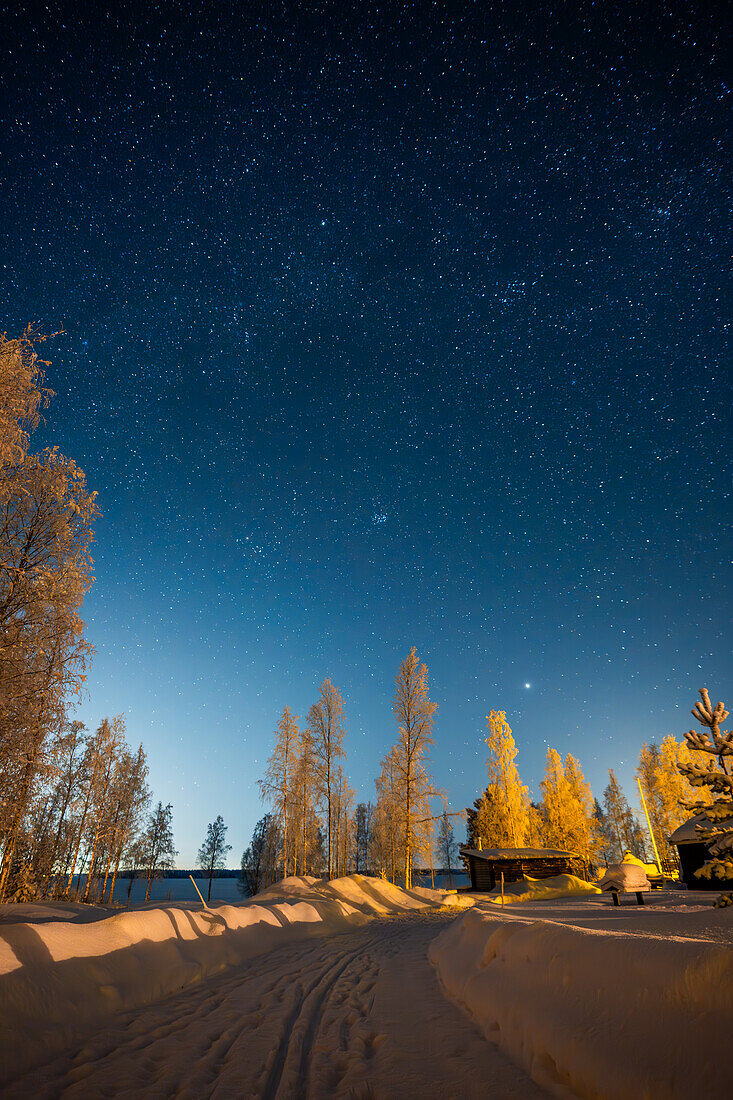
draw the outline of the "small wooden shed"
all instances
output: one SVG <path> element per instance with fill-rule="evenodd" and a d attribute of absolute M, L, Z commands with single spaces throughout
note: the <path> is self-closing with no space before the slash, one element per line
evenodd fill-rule
<path fill-rule="evenodd" d="M 680 865 L 680 877 L 690 890 L 720 890 L 723 884 L 717 877 L 709 878 L 698 877 L 696 873 L 709 858 L 709 842 L 704 841 L 697 831 L 697 826 L 711 827 L 711 823 L 704 814 L 698 814 L 682 824 L 669 836 L 669 843 L 677 847 Z M 722 823 L 723 827 L 733 828 L 733 819 Z"/>
<path fill-rule="evenodd" d="M 470 876 L 472 890 L 490 891 L 501 881 L 502 872 L 506 883 L 516 882 L 527 876 L 538 879 L 550 878 L 562 874 L 572 874 L 585 879 L 587 875 L 583 859 L 572 853 L 554 849 L 532 848 L 481 849 L 461 848 L 460 852 Z"/>

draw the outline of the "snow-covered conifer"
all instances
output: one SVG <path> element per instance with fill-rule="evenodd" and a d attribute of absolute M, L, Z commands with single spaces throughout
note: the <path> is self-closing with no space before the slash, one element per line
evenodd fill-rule
<path fill-rule="evenodd" d="M 700 689 L 701 700 L 696 703 L 691 713 L 705 729 L 701 731 L 691 730 L 684 734 L 690 750 L 705 753 L 717 758 L 717 764 L 712 758 L 706 765 L 695 762 L 679 764 L 680 771 L 694 787 L 709 790 L 713 797 L 709 803 L 701 799 L 685 802 L 686 808 L 694 813 L 703 813 L 709 824 L 697 826 L 701 839 L 709 844 L 709 858 L 698 873 L 702 877 L 727 881 L 733 880 L 733 777 L 729 774 L 727 758 L 733 757 L 733 731 L 721 731 L 720 726 L 730 714 L 721 701 L 713 707 L 707 689 Z M 719 905 L 733 904 L 733 893 L 727 893 L 717 900 Z"/>

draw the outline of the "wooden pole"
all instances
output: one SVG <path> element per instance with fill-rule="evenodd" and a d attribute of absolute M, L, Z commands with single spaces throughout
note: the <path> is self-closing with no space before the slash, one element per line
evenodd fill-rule
<path fill-rule="evenodd" d="M 188 875 L 197 893 L 200 898 L 203 908 L 205 909 L 209 908 L 204 899 L 195 882 L 192 875 Z"/>
<path fill-rule="evenodd" d="M 660 874 L 662 874 L 662 866 L 648 811 L 646 802 L 640 780 L 638 777 L 637 782 L 639 788 L 641 799 L 647 822 L 657 862 L 657 866 Z"/>
<path fill-rule="evenodd" d="M 504 875 L 502 870 L 501 875 L 501 903 L 502 909 L 504 906 Z"/>

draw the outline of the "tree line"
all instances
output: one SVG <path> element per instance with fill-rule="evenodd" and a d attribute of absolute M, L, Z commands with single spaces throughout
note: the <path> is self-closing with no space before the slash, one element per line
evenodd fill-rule
<path fill-rule="evenodd" d="M 489 848 L 516 847 L 550 847 L 579 854 L 588 867 L 620 860 L 626 850 L 648 862 L 655 858 L 654 842 L 645 823 L 634 813 L 613 769 L 608 770 L 608 782 L 600 801 L 594 797 L 578 760 L 569 753 L 564 760 L 552 746 L 547 749 L 544 779 L 540 783 L 541 799 L 532 801 L 527 787 L 522 784 L 516 763 L 517 747 L 504 712 L 492 711 L 487 719 L 488 783 L 480 796 L 467 811 L 467 846 Z M 644 796 L 660 859 L 674 865 L 677 855 L 667 838 L 688 816 L 695 791 L 686 771 L 698 755 L 687 743 L 669 735 L 659 744 L 643 743 L 635 775 Z M 707 791 L 697 795 L 706 803 L 711 800 Z"/>
<path fill-rule="evenodd" d="M 287 875 L 372 873 L 409 886 L 416 859 L 424 867 L 455 868 L 458 856 L 453 819 L 465 817 L 468 848 L 553 848 L 578 854 L 589 870 L 620 860 L 627 850 L 648 862 L 659 856 L 668 867 L 678 859 L 667 838 L 688 816 L 692 806 L 711 803 L 711 795 L 695 776 L 699 754 L 688 742 L 668 735 L 659 743 L 643 743 L 635 776 L 642 789 L 654 841 L 645 822 L 632 808 L 612 768 L 600 801 L 595 798 L 578 759 L 548 746 L 539 799 L 533 800 L 518 774 L 516 744 L 504 711 L 491 711 L 487 718 L 487 783 L 478 798 L 462 813 L 449 813 L 444 793 L 434 785 L 429 758 L 436 704 L 429 699 L 426 666 L 420 662 L 413 647 L 396 676 L 392 710 L 397 726 L 397 740 L 382 761 L 376 783 L 376 802 L 356 802 L 344 774 L 343 699 L 330 680 L 325 680 L 303 728 L 286 707 L 276 729 L 275 745 L 259 788 L 269 810 L 260 821 L 242 860 L 242 891 L 251 893 Z"/>
<path fill-rule="evenodd" d="M 376 784 L 376 802 L 355 802 L 355 793 L 345 777 L 344 710 L 342 695 L 329 679 L 324 680 L 302 726 L 286 706 L 276 726 L 275 741 L 259 790 L 270 811 L 260 820 L 242 861 L 242 879 L 253 892 L 283 876 L 324 874 L 335 877 L 352 872 L 378 874 L 410 885 L 416 859 L 429 864 L 433 856 L 436 817 L 431 813 L 431 799 L 442 794 L 434 787 L 429 758 L 436 704 L 429 699 L 427 666 L 420 663 L 414 646 L 397 671 L 392 709 L 397 729 L 395 742 L 383 760 Z"/>

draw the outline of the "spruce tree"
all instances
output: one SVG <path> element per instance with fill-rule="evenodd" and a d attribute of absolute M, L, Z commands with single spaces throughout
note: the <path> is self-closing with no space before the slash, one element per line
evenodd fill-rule
<path fill-rule="evenodd" d="M 709 857 L 698 873 L 701 877 L 733 881 L 733 777 L 730 773 L 726 758 L 733 757 L 733 731 L 721 731 L 720 726 L 730 714 L 720 701 L 713 708 L 707 689 L 701 689 L 701 696 L 691 713 L 705 729 L 701 731 L 691 730 L 684 734 L 690 750 L 705 753 L 717 758 L 717 763 L 712 759 L 705 765 L 694 762 L 680 764 L 680 771 L 693 786 L 712 793 L 712 802 L 708 803 L 700 799 L 686 803 L 686 808 L 694 813 L 703 813 L 711 825 L 698 827 L 700 838 L 709 844 Z M 733 905 L 733 892 L 727 892 L 719 897 L 716 905 Z"/>
<path fill-rule="evenodd" d="M 646 855 L 643 833 L 633 814 L 632 810 L 613 770 L 609 769 L 609 782 L 604 791 L 603 824 L 603 839 L 614 857 L 619 861 L 627 849 L 640 859 Z"/>

